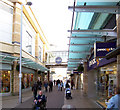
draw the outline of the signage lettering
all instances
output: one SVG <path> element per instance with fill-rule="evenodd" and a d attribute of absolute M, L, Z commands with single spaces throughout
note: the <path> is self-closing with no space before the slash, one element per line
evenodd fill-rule
<path fill-rule="evenodd" d="M 96 42 L 94 45 L 94 57 L 97 58 L 95 57 L 99 58 L 102 58 L 103 57 L 110 52 L 116 48 L 116 42 Z"/>

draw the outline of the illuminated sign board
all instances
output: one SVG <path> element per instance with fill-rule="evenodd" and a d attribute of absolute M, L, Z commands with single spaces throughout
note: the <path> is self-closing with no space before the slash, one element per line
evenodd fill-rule
<path fill-rule="evenodd" d="M 110 52 L 115 49 L 116 49 L 116 42 L 96 42 L 94 45 L 94 55 L 95 59 L 97 57 L 101 58 L 99 57 L 103 57 Z"/>

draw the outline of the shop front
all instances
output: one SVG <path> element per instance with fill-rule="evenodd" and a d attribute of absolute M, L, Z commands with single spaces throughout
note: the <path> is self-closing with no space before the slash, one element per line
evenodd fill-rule
<path fill-rule="evenodd" d="M 11 79 L 10 75 L 11 71 L 3 70 L 4 71 L 0 70 L 0 93 L 10 93 L 10 79 Z"/>
<path fill-rule="evenodd" d="M 7 95 L 11 93 L 11 77 L 12 69 L 12 65 L 10 64 L 5 64 L 1 63 L 0 66 L 1 67 L 0 70 L 0 96 L 3 95 Z"/>
<path fill-rule="evenodd" d="M 32 87 L 33 83 L 33 74 L 31 74 L 23 73 L 22 82 L 22 89 L 26 89 Z"/>
<path fill-rule="evenodd" d="M 116 62 L 111 64 L 110 64 L 100 68 L 99 81 L 99 94 L 108 98 L 109 98 L 114 95 L 115 95 L 115 91 L 117 82 L 115 81 L 117 81 L 116 77 L 117 71 L 117 66 Z"/>
<path fill-rule="evenodd" d="M 25 90 L 29 89 L 33 86 L 35 74 L 35 70 L 28 68 L 22 67 L 22 89 Z"/>
<path fill-rule="evenodd" d="M 116 62 L 116 58 L 113 58 L 108 60 L 105 58 L 97 58 L 91 57 L 91 59 L 89 59 L 87 68 L 88 70 L 88 95 L 91 96 L 95 97 L 99 99 L 107 99 L 111 97 L 111 96 L 115 94 L 116 84 L 116 77 L 117 69 L 116 64 L 117 66 Z"/>

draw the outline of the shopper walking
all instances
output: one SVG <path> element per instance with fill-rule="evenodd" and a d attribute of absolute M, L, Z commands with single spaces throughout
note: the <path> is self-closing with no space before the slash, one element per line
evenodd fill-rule
<path fill-rule="evenodd" d="M 40 91 L 42 87 L 42 83 L 41 80 L 39 80 L 37 81 L 38 87 L 38 88 Z"/>
<path fill-rule="evenodd" d="M 60 86 L 62 92 L 63 85 L 63 81 L 61 79 Z"/>
<path fill-rule="evenodd" d="M 106 104 L 107 104 L 107 110 L 120 110 L 120 87 L 116 89 L 116 95 L 110 98 Z"/>
<path fill-rule="evenodd" d="M 56 80 L 54 80 L 54 87 L 56 84 Z"/>
<path fill-rule="evenodd" d="M 58 91 L 60 91 L 60 80 L 58 79 L 57 81 Z"/>
<path fill-rule="evenodd" d="M 52 92 L 53 84 L 53 83 L 50 79 L 49 84 L 49 92 Z"/>
<path fill-rule="evenodd" d="M 72 78 L 71 83 L 71 88 L 72 90 L 74 86 L 74 82 Z"/>
<path fill-rule="evenodd" d="M 38 87 L 37 83 L 36 81 L 32 87 L 33 95 L 34 95 L 34 99 L 36 99 Z"/>
<path fill-rule="evenodd" d="M 49 91 L 48 90 L 48 83 L 45 79 L 44 85 L 45 89 L 45 92 Z"/>

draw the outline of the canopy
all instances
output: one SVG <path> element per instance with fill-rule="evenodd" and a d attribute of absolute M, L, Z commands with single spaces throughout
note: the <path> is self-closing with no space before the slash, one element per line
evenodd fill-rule
<path fill-rule="evenodd" d="M 101 1 L 93 2 L 80 2 L 80 0 L 78 0 L 75 6 L 75 3 L 74 6 L 69 6 L 68 8 L 73 11 L 73 16 L 71 30 L 68 30 L 69 33 L 70 31 L 69 43 L 69 47 L 68 70 L 72 70 L 77 69 L 78 65 L 83 62 L 86 61 L 93 51 L 95 41 L 96 42 L 103 42 L 114 38 L 115 39 L 117 35 L 116 31 L 112 28 L 117 24 L 114 23 L 110 26 L 106 26 L 109 21 L 111 18 L 112 17 L 119 12 L 119 9 L 118 2 L 99 2 Z"/>
<path fill-rule="evenodd" d="M 35 63 L 37 62 L 31 60 L 27 58 L 22 58 L 22 66 L 36 70 L 44 71 L 48 71 L 48 69 L 39 63 Z M 1 53 L 0 54 L 0 62 L 3 63 L 9 64 L 13 64 L 13 61 L 19 61 L 19 57 L 12 56 L 11 54 Z"/>

